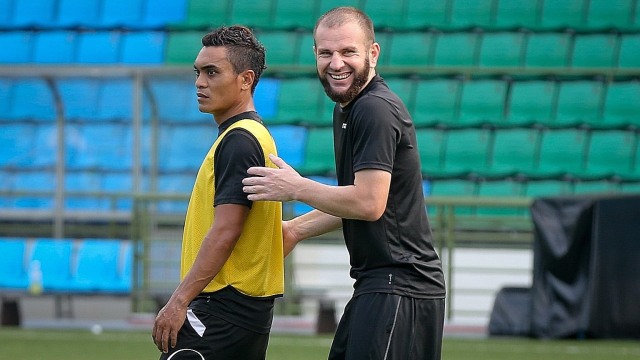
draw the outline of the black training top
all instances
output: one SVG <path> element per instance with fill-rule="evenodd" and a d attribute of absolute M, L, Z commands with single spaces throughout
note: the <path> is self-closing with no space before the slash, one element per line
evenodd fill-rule
<path fill-rule="evenodd" d="M 440 260 L 432 245 L 432 236 L 424 202 L 420 161 L 413 122 L 404 104 L 388 87 L 382 78 L 376 75 L 354 100 L 342 109 L 337 103 L 334 109 L 333 120 L 336 166 L 338 185 L 354 185 L 354 173 L 364 169 L 378 169 L 391 173 L 391 184 L 386 208 L 381 218 L 373 222 L 358 220 L 343 219 L 343 231 L 351 262 L 351 277 L 355 279 L 355 296 L 365 293 L 378 292 L 390 293 L 421 298 L 442 298 L 445 294 L 444 278 Z"/>

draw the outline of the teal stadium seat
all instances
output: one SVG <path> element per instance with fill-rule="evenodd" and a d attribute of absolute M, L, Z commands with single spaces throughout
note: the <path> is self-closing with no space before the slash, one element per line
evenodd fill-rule
<path fill-rule="evenodd" d="M 384 79 L 390 89 L 396 93 L 404 103 L 413 119 L 415 102 L 415 95 L 416 85 L 417 81 L 413 79 L 409 78 L 393 77 Z M 415 126 L 415 118 L 413 120 Z"/>
<path fill-rule="evenodd" d="M 623 30 L 629 30 L 633 29 L 633 14 L 634 4 L 637 8 L 637 0 L 590 0 L 586 21 L 586 29 L 601 31 L 610 29 Z"/>
<path fill-rule="evenodd" d="M 595 80 L 580 80 L 576 81 L 562 81 L 559 86 L 557 109 L 555 117 L 550 125 L 555 126 L 574 126 L 584 124 L 597 124 L 603 99 L 604 87 L 602 82 Z"/>
<path fill-rule="evenodd" d="M 83 27 L 90 28 L 96 26 L 99 22 L 100 9 L 102 2 L 101 0 L 58 0 L 56 26 L 63 28 L 70 28 Z"/>
<path fill-rule="evenodd" d="M 415 30 L 422 30 L 430 28 L 437 29 L 447 29 L 450 25 L 450 8 L 451 0 L 405 0 L 407 9 L 406 14 L 406 18 L 404 22 L 404 27 Z"/>
<path fill-rule="evenodd" d="M 463 83 L 459 113 L 458 117 L 454 120 L 454 124 L 460 126 L 475 126 L 483 124 L 492 124 L 502 122 L 504 118 L 505 106 L 505 101 L 507 93 L 507 83 L 502 80 L 472 80 Z"/>
<path fill-rule="evenodd" d="M 534 68 L 539 68 L 556 67 L 561 68 L 569 65 L 569 54 L 571 42 L 571 36 L 566 33 L 557 33 L 553 32 L 549 33 L 533 32 L 528 37 L 524 61 L 525 67 Z"/>
<path fill-rule="evenodd" d="M 556 101 L 556 82 L 547 80 L 533 80 L 529 81 L 512 81 L 508 102 L 508 111 L 506 117 L 505 125 L 510 126 L 529 126 L 535 124 L 550 124 L 553 117 Z"/>
<path fill-rule="evenodd" d="M 342 6 L 346 6 L 359 7 L 363 1 L 360 0 L 319 0 L 319 8 L 318 15 L 323 14 L 329 10 L 336 7 Z M 315 26 L 315 20 L 314 23 Z"/>
<path fill-rule="evenodd" d="M 310 67 L 315 71 L 316 60 L 313 48 L 314 44 L 313 36 L 311 32 L 304 32 L 300 34 L 300 44 L 298 48 L 298 54 L 296 60 L 296 64 L 303 66 Z"/>
<path fill-rule="evenodd" d="M 29 283 L 26 264 L 27 254 L 27 240 L 22 238 L 0 238 L 0 252 L 3 256 L 3 260 L 0 264 L 0 288 L 3 289 L 10 289 L 27 290 Z"/>
<path fill-rule="evenodd" d="M 433 180 L 431 183 L 431 191 L 430 196 L 464 197 L 472 197 L 478 195 L 478 186 L 475 181 L 466 179 L 442 179 L 440 180 Z M 475 209 L 471 207 L 456 206 L 454 211 L 456 215 L 469 215 L 474 213 Z M 439 210 L 437 206 L 430 205 L 428 208 L 429 215 L 439 214 Z"/>
<path fill-rule="evenodd" d="M 541 140 L 539 160 L 535 172 L 532 177 L 543 178 L 560 178 L 567 175 L 571 175 L 582 174 L 586 160 L 586 154 L 588 150 L 588 137 L 585 131 L 574 128 L 569 129 L 556 129 L 544 130 L 541 134 Z"/>
<path fill-rule="evenodd" d="M 273 21 L 275 9 L 275 4 L 276 0 L 252 0 L 248 1 L 233 1 L 230 5 L 230 13 L 229 24 L 241 24 L 249 27 L 255 30 L 258 29 L 274 29 Z"/>
<path fill-rule="evenodd" d="M 573 194 L 573 186 L 570 181 L 549 179 L 547 180 L 534 180 L 532 179 L 527 181 L 524 186 L 524 196 L 532 198 L 550 197 L 561 196 L 565 196 Z"/>
<path fill-rule="evenodd" d="M 34 34 L 33 39 L 33 51 L 32 62 L 39 64 L 70 64 L 75 62 L 77 32 L 64 30 L 52 30 L 50 31 L 41 31 Z"/>
<path fill-rule="evenodd" d="M 444 162 L 444 148 L 446 136 L 446 130 L 431 128 L 420 128 L 416 130 L 416 136 L 420 157 L 423 176 L 430 178 L 441 175 Z"/>
<path fill-rule="evenodd" d="M 200 29 L 214 28 L 224 24 L 228 24 L 229 10 L 230 5 L 233 2 L 225 1 L 195 0 L 188 0 L 187 2 L 186 15 L 184 21 L 179 24 L 173 24 L 172 28 Z"/>
<path fill-rule="evenodd" d="M 331 126 L 333 117 L 333 113 L 336 106 L 336 103 L 332 101 L 329 97 L 325 95 L 325 93 L 323 89 L 320 90 L 321 95 L 320 114 L 317 119 L 318 122 L 316 124 L 319 126 Z"/>
<path fill-rule="evenodd" d="M 542 13 L 541 15 L 539 29 L 547 30 L 578 29 L 584 27 L 588 4 L 588 0 L 566 0 L 562 1 L 543 1 Z"/>
<path fill-rule="evenodd" d="M 535 172 L 535 167 L 538 156 L 540 136 L 539 130 L 531 128 L 516 128 L 512 129 L 496 129 L 494 137 L 491 163 L 487 175 L 491 177 L 504 177 L 514 175 L 522 175 L 526 176 Z"/>
<path fill-rule="evenodd" d="M 192 65 L 202 47 L 201 39 L 204 34 L 200 31 L 170 31 L 167 36 L 165 63 L 168 65 L 187 64 Z"/>
<path fill-rule="evenodd" d="M 389 0 L 364 0 L 363 10 L 372 20 L 377 29 L 395 29 L 402 28 L 405 17 L 405 0 L 387 1 Z"/>
<path fill-rule="evenodd" d="M 415 103 L 413 119 L 416 126 L 430 126 L 438 124 L 452 126 L 457 115 L 457 107 L 459 103 L 459 99 L 462 86 L 459 80 L 453 79 L 443 78 L 441 79 L 431 79 L 419 80 L 416 88 Z"/>
<path fill-rule="evenodd" d="M 494 3 L 499 0 L 454 0 L 451 4 L 450 26 L 457 29 L 486 28 L 491 28 L 494 23 Z"/>
<path fill-rule="evenodd" d="M 571 66 L 575 68 L 611 68 L 615 66 L 618 53 L 618 44 L 617 35 L 603 34 L 594 34 L 592 35 L 577 35 L 574 40 L 573 51 L 572 53 Z"/>
<path fill-rule="evenodd" d="M 492 146 L 492 136 L 491 131 L 484 129 L 472 129 L 466 128 L 447 131 L 444 155 L 444 164 L 439 174 L 434 171 L 434 175 L 441 177 L 453 177 L 466 176 L 472 174 L 484 174 L 489 168 L 490 154 L 490 150 Z"/>
<path fill-rule="evenodd" d="M 586 167 L 582 173 L 582 178 L 598 178 L 611 177 L 615 175 L 623 177 L 633 172 L 633 163 L 636 147 L 636 135 L 634 131 L 620 130 L 602 130 L 598 131 L 592 131 L 589 140 L 589 147 L 587 156 Z"/>
<path fill-rule="evenodd" d="M 312 125 L 330 125 L 320 118 L 320 107 L 322 103 L 322 99 L 325 95 L 319 82 L 316 78 L 310 78 L 298 77 L 296 78 L 288 78 L 280 80 L 279 90 L 278 91 L 276 111 L 274 117 L 266 119 L 269 124 L 287 124 L 302 123 Z"/>
<path fill-rule="evenodd" d="M 495 20 L 494 27 L 500 29 L 505 29 L 536 28 L 539 20 L 541 0 L 530 0 L 526 1 L 518 0 L 497 0 L 495 15 Z"/>
<path fill-rule="evenodd" d="M 298 29 L 303 29 L 312 30 L 317 19 L 317 8 L 319 1 L 317 0 L 299 0 L 294 2 L 288 1 L 276 1 L 273 26 L 278 29 L 289 29 L 293 30 Z"/>
<path fill-rule="evenodd" d="M 479 35 L 472 32 L 458 32 L 456 33 L 441 33 L 437 36 L 436 40 L 434 56 L 434 65 L 437 66 L 447 67 L 464 66 L 468 67 L 477 65 Z"/>
<path fill-rule="evenodd" d="M 510 178 L 501 179 L 480 181 L 478 185 L 478 196 L 486 198 L 489 197 L 521 197 L 523 194 L 523 188 L 522 183 Z M 524 215 L 525 213 L 524 209 L 505 207 L 486 207 L 478 206 L 476 210 L 476 215 L 487 216 L 513 216 Z"/>
<path fill-rule="evenodd" d="M 298 35 L 296 32 L 288 31 L 273 31 L 265 31 L 256 34 L 259 41 L 262 42 L 266 49 L 266 63 L 267 67 L 272 66 L 290 66 L 296 63 L 299 51 L 298 48 Z"/>
<path fill-rule="evenodd" d="M 389 49 L 382 49 L 382 53 L 388 52 L 389 56 L 389 65 L 396 67 L 400 67 L 404 66 L 411 67 L 417 67 L 431 65 L 433 64 L 433 49 L 435 34 L 428 32 L 409 32 L 405 33 L 394 33 L 391 38 Z"/>
<path fill-rule="evenodd" d="M 33 36 L 31 32 L 23 31 L 11 31 L 9 32 L 0 32 L 0 48 L 5 49 L 11 49 L 11 51 L 4 51 L 0 52 L 0 64 L 19 64 L 31 62 L 32 58 L 31 59 L 32 38 Z"/>
<path fill-rule="evenodd" d="M 583 194 L 592 194 L 596 195 L 607 194 L 615 194 L 620 191 L 620 187 L 618 183 L 612 181 L 606 180 L 593 180 L 589 181 L 576 181 L 573 187 L 574 194 L 580 195 Z"/>
<path fill-rule="evenodd" d="M 304 158 L 304 160 L 298 171 L 304 175 L 315 175 L 324 176 L 330 174 L 335 173 L 335 162 L 333 142 L 333 129 L 330 127 L 321 127 L 319 128 L 309 128 L 308 132 Z"/>
<path fill-rule="evenodd" d="M 525 35 L 518 32 L 500 32 L 498 33 L 487 33 L 482 36 L 479 57 L 478 65 L 484 67 L 519 67 L 523 64 L 524 43 Z"/>
<path fill-rule="evenodd" d="M 604 100 L 602 121 L 599 125 L 606 128 L 629 126 L 640 127 L 640 81 L 617 81 L 608 83 Z"/>
<path fill-rule="evenodd" d="M 623 68 L 640 68 L 640 34 L 626 34 L 621 37 L 620 49 L 619 54 L 618 67 Z M 638 28 L 640 28 L 640 16 L 638 19 Z M 640 2 L 637 7 L 640 9 Z"/>

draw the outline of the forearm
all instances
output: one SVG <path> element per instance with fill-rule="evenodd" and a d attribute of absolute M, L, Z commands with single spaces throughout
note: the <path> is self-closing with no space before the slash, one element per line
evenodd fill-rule
<path fill-rule="evenodd" d="M 342 225 L 342 219 L 322 212 L 317 210 L 312 210 L 312 211 L 288 221 L 283 222 L 284 234 L 285 238 L 284 245 L 284 255 L 287 256 L 300 241 L 317 236 L 339 229 Z"/>

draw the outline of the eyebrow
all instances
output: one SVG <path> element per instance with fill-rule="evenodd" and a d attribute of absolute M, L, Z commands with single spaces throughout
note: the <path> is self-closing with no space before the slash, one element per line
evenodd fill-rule
<path fill-rule="evenodd" d="M 221 69 L 217 66 L 212 64 L 208 64 L 203 66 L 200 68 L 198 68 L 194 63 L 193 68 L 194 66 L 194 70 L 198 70 L 205 71 L 211 69 L 217 71 L 218 71 Z"/>

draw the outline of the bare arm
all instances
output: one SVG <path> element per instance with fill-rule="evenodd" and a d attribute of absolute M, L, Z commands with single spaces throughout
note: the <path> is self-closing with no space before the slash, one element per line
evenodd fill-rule
<path fill-rule="evenodd" d="M 291 252 L 298 242 L 313 237 L 335 230 L 339 229 L 342 224 L 341 218 L 330 215 L 317 210 L 312 210 L 312 211 L 288 221 L 283 221 L 284 253 L 285 257 Z"/>
<path fill-rule="evenodd" d="M 153 331 L 153 338 L 157 348 L 166 353 L 169 345 L 175 347 L 177 340 L 177 334 L 185 319 L 188 305 L 206 286 L 218 273 L 228 259 L 235 245 L 241 234 L 243 226 L 249 212 L 249 208 L 243 205 L 225 204 L 216 207 L 216 217 L 203 242 L 191 269 L 180 283 L 166 304 L 159 312 L 155 320 Z"/>

